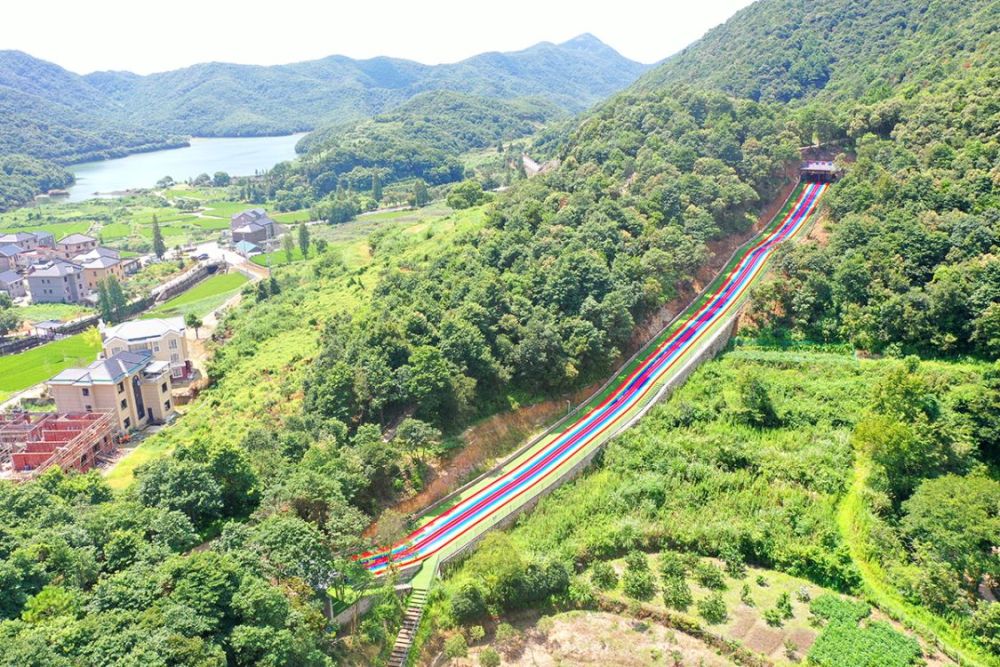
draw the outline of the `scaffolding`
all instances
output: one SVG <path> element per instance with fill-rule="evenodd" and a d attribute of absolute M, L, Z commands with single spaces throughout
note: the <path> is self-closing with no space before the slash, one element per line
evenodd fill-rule
<path fill-rule="evenodd" d="M 111 412 L 43 413 L 21 412 L 0 416 L 0 477 L 17 480 L 33 479 L 51 466 L 58 466 L 64 470 L 88 471 L 96 464 L 100 456 L 113 450 L 115 443 L 115 425 Z"/>

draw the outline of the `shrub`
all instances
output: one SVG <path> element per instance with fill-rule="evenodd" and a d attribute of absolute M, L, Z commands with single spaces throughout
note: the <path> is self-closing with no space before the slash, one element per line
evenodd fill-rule
<path fill-rule="evenodd" d="M 487 647 L 480 652 L 479 657 L 479 664 L 483 667 L 499 667 L 501 660 L 499 654 L 494 649 Z"/>
<path fill-rule="evenodd" d="M 717 591 L 704 598 L 697 603 L 698 613 L 710 624 L 718 624 L 724 622 L 727 618 L 727 609 L 721 593 Z"/>
<path fill-rule="evenodd" d="M 783 625 L 784 619 L 782 613 L 776 608 L 769 608 L 764 611 L 763 616 L 768 625 L 775 627 L 779 627 Z"/>
<path fill-rule="evenodd" d="M 468 630 L 468 638 L 470 643 L 476 643 L 482 640 L 485 636 L 485 631 L 482 625 L 473 625 Z"/>
<path fill-rule="evenodd" d="M 813 600 L 810 605 L 810 611 L 814 616 L 830 622 L 844 622 L 850 624 L 855 624 L 870 614 L 871 609 L 866 603 L 841 597 L 831 593 L 824 593 Z"/>
<path fill-rule="evenodd" d="M 466 622 L 480 617 L 484 615 L 486 611 L 486 605 L 481 590 L 475 584 L 469 583 L 465 583 L 458 591 L 453 594 L 451 601 L 452 612 L 458 622 Z"/>
<path fill-rule="evenodd" d="M 674 577 L 663 580 L 663 598 L 665 606 L 681 611 L 686 611 L 693 601 L 692 593 L 686 581 L 680 577 Z"/>
<path fill-rule="evenodd" d="M 722 549 L 720 555 L 725 564 L 725 570 L 728 575 L 735 579 L 743 579 L 746 575 L 746 567 L 744 555 L 735 545 L 727 544 Z"/>
<path fill-rule="evenodd" d="M 593 583 L 589 580 L 582 577 L 575 577 L 571 580 L 568 592 L 568 599 L 575 605 L 579 607 L 589 607 L 594 604 L 596 597 Z"/>
<path fill-rule="evenodd" d="M 664 551 L 660 556 L 660 572 L 661 578 L 665 581 L 668 579 L 685 577 L 688 573 L 688 565 L 683 555 L 673 551 Z"/>
<path fill-rule="evenodd" d="M 609 563 L 602 561 L 598 561 L 591 567 L 591 580 L 596 587 L 601 590 L 610 590 L 615 588 L 618 583 L 618 576 L 614 569 Z"/>
<path fill-rule="evenodd" d="M 744 583 L 741 590 L 740 597 L 742 603 L 746 605 L 751 607 L 756 606 L 751 596 L 749 584 Z"/>
<path fill-rule="evenodd" d="M 790 595 L 786 592 L 780 593 L 780 595 L 776 603 L 776 608 L 783 618 L 788 619 L 793 618 L 794 614 L 791 604 Z"/>
<path fill-rule="evenodd" d="M 468 653 L 468 645 L 465 637 L 461 634 L 456 634 L 446 639 L 444 646 L 444 652 L 447 657 L 452 659 L 457 658 L 466 657 Z"/>
<path fill-rule="evenodd" d="M 714 590 L 724 590 L 726 587 L 724 576 L 722 570 L 713 564 L 708 562 L 700 562 L 695 566 L 694 575 L 697 581 L 704 587 Z"/>
<path fill-rule="evenodd" d="M 648 570 L 638 570 L 626 569 L 622 579 L 623 590 L 626 595 L 637 600 L 648 600 L 653 597 L 656 591 L 656 585 L 652 573 Z"/>

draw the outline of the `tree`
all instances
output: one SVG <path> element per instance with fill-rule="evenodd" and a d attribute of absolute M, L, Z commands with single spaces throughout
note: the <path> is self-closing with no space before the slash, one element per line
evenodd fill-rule
<path fill-rule="evenodd" d="M 421 453 L 429 447 L 439 443 L 442 436 L 441 431 L 427 423 L 415 418 L 407 418 L 397 427 L 396 439 L 408 452 Z"/>
<path fill-rule="evenodd" d="M 191 461 L 180 461 L 174 458 L 166 458 L 157 460 L 137 470 L 138 481 L 137 496 L 140 502 L 151 507 L 160 507 L 180 511 L 189 517 L 195 526 L 203 526 L 220 515 L 223 507 L 220 487 L 205 465 Z"/>
<path fill-rule="evenodd" d="M 738 387 L 739 391 L 739 406 L 736 411 L 736 415 L 741 422 L 756 428 L 768 428 L 780 425 L 781 421 L 777 414 L 770 395 L 770 390 L 764 381 L 756 374 L 748 373 L 741 376 Z"/>
<path fill-rule="evenodd" d="M 486 196 L 480 183 L 475 180 L 466 180 L 452 188 L 447 197 L 446 202 L 448 206 L 454 209 L 465 209 L 477 205 L 485 200 Z"/>
<path fill-rule="evenodd" d="M 383 190 L 381 178 L 378 171 L 374 171 L 372 177 L 372 197 L 377 202 L 381 202 L 383 195 Z"/>
<path fill-rule="evenodd" d="M 199 330 L 203 323 L 202 319 L 194 312 L 190 312 L 185 315 L 184 321 L 186 326 L 195 330 L 197 339 L 199 335 Z"/>
<path fill-rule="evenodd" d="M 293 259 L 295 246 L 295 242 L 290 233 L 286 233 L 282 238 L 282 244 L 285 257 L 286 263 L 291 263 Z"/>
<path fill-rule="evenodd" d="M 951 564 L 970 579 L 974 587 L 985 570 L 1000 575 L 1000 560 L 993 552 L 1000 529 L 1000 483 L 982 475 L 959 476 L 945 475 L 921 483 L 910 498 L 901 505 L 904 513 L 901 523 L 902 532 L 913 544 L 919 544 L 928 549 L 941 561 Z"/>
<path fill-rule="evenodd" d="M 310 234 L 307 225 L 304 223 L 300 223 L 298 227 L 298 245 L 304 258 L 308 258 L 310 243 Z"/>
<path fill-rule="evenodd" d="M 113 321 L 114 309 L 106 281 L 103 280 L 98 282 L 98 306 L 102 320 L 106 323 L 110 323 Z"/>
<path fill-rule="evenodd" d="M 227 172 L 223 171 L 217 171 L 214 175 L 212 180 L 212 184 L 216 187 L 224 187 L 229 185 L 231 181 L 231 177 Z"/>
<path fill-rule="evenodd" d="M 109 299 L 113 310 L 113 319 L 118 320 L 124 319 L 127 314 L 127 300 L 120 282 L 113 274 L 106 279 Z"/>
<path fill-rule="evenodd" d="M 426 183 L 421 179 L 416 179 L 414 183 L 412 195 L 412 201 L 414 206 L 419 207 L 425 206 L 430 200 L 430 195 Z"/>
<path fill-rule="evenodd" d="M 267 300 L 270 295 L 268 289 L 268 284 L 266 280 L 261 280 L 257 282 L 256 291 L 256 301 L 259 303 Z"/>
<path fill-rule="evenodd" d="M 0 298 L 7 301 L 8 305 L 0 304 L 0 336 L 4 336 L 10 332 L 15 330 L 20 326 L 21 318 L 14 308 L 9 305 L 10 300 L 6 293 L 0 292 Z"/>
<path fill-rule="evenodd" d="M 152 247 L 154 253 L 158 259 L 162 259 L 166 251 L 166 245 L 158 221 L 158 217 L 154 214 L 152 218 Z"/>

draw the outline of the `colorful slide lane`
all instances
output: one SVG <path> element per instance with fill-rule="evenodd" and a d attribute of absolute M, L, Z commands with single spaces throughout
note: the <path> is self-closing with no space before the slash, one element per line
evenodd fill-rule
<path fill-rule="evenodd" d="M 431 557 L 445 557 L 463 547 L 541 493 L 638 415 L 666 382 L 677 375 L 723 327 L 732 321 L 753 282 L 761 273 L 775 248 L 802 228 L 827 186 L 823 184 L 805 184 L 790 197 L 790 204 L 746 250 L 734 258 L 701 299 L 697 300 L 630 370 L 575 421 L 562 431 L 551 434 L 498 470 L 495 477 L 489 477 L 465 490 L 456 503 L 439 514 L 424 517 L 423 524 L 390 550 L 359 555 L 372 574 L 381 575 L 389 566 L 389 558 L 398 569 L 415 567 Z"/>

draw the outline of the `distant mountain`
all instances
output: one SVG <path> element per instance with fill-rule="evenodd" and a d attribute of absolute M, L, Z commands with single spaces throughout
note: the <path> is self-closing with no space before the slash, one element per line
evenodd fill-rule
<path fill-rule="evenodd" d="M 446 90 L 502 99 L 538 95 L 569 111 L 578 112 L 633 82 L 647 67 L 627 59 L 591 35 L 584 35 L 560 44 L 542 43 L 514 53 L 486 53 L 452 64 L 430 66 L 406 60 L 382 57 L 360 61 L 336 55 L 319 60 L 271 67 L 210 63 L 142 77 L 127 73 L 99 72 L 82 77 L 87 84 L 121 107 L 128 121 L 172 132 L 206 136 L 231 136 L 273 134 L 312 129 L 321 125 L 375 115 L 392 108 L 425 91 Z"/>
<path fill-rule="evenodd" d="M 421 93 L 444 90 L 501 100 L 535 96 L 539 105 L 577 113 L 634 81 L 648 67 L 625 58 L 590 34 L 560 44 L 542 43 L 514 53 L 486 53 L 452 64 L 430 66 L 407 60 L 382 57 L 359 61 L 339 55 L 313 61 L 268 67 L 210 62 L 168 72 L 142 76 L 127 72 L 98 72 L 82 76 L 19 51 L 0 51 L 0 157 L 22 155 L 63 164 L 112 157 L 186 143 L 187 136 L 256 136 L 282 134 L 353 122 L 394 109 Z M 27 187 L 5 201 L 22 200 Z"/>

